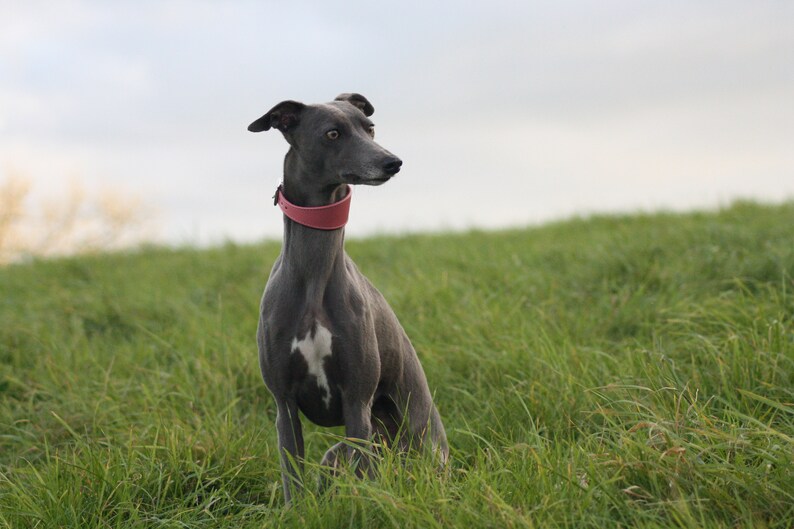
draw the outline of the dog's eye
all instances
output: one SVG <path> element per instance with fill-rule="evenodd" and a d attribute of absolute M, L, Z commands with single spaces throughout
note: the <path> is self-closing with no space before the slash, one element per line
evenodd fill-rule
<path fill-rule="evenodd" d="M 326 137 L 331 140 L 335 140 L 339 138 L 340 134 L 338 130 L 334 129 L 333 129 L 326 132 Z"/>
<path fill-rule="evenodd" d="M 374 125 L 370 125 L 368 129 L 369 136 L 370 135 L 373 139 L 375 136 L 375 127 Z"/>

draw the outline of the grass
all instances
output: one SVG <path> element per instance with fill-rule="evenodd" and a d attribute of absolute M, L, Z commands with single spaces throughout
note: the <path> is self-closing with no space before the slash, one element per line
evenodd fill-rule
<path fill-rule="evenodd" d="M 504 232 L 388 237 L 348 242 L 348 252 L 390 301 L 418 350 L 447 428 L 452 454 L 451 467 L 441 475 L 420 458 L 401 463 L 387 452 L 375 480 L 339 476 L 328 495 L 307 492 L 292 508 L 283 507 L 274 427 L 275 407 L 260 377 L 254 340 L 260 294 L 280 245 L 225 246 L 207 251 L 147 249 L 132 253 L 40 261 L 0 268 L 0 527 L 167 528 L 312 527 L 793 527 L 794 505 L 794 202 L 772 207 L 740 202 L 719 212 L 601 217 Z M 305 423 L 308 459 L 316 462 L 340 433 Z M 312 481 L 318 466 L 307 470 Z"/>

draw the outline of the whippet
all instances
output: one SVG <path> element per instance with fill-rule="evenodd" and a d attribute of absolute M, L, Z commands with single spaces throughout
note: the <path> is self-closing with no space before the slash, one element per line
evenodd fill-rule
<path fill-rule="evenodd" d="M 418 447 L 428 442 L 443 465 L 449 456 L 445 432 L 417 355 L 401 324 L 380 292 L 365 278 L 344 250 L 344 231 L 352 190 L 349 185 L 381 185 L 400 171 L 402 161 L 374 141 L 373 106 L 360 94 L 342 94 L 331 103 L 308 105 L 294 101 L 282 101 L 247 128 L 254 133 L 278 128 L 290 146 L 285 158 L 283 182 L 276 192 L 276 202 L 285 213 L 283 247 L 273 266 L 263 295 L 257 336 L 261 373 L 277 404 L 277 431 L 286 502 L 302 485 L 304 449 L 299 410 L 312 422 L 324 426 L 344 426 L 347 443 L 339 442 L 327 451 L 321 463 L 335 469 L 342 454 L 349 461 L 357 460 L 359 474 L 367 467 L 367 454 L 355 448 L 376 437 L 392 443 L 400 429 L 400 446 Z"/>

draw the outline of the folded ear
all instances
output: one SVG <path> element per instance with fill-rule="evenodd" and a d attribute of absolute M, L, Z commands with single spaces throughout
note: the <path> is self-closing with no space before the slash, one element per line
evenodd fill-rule
<path fill-rule="evenodd" d="M 374 108 L 370 102 L 363 96 L 357 93 L 344 93 L 335 98 L 336 101 L 347 101 L 358 108 L 367 116 L 371 116 L 374 112 Z"/>
<path fill-rule="evenodd" d="M 247 129 L 252 132 L 268 131 L 271 127 L 277 129 L 284 133 L 288 132 L 292 128 L 298 123 L 300 114 L 305 107 L 304 103 L 288 100 L 278 104 L 264 115 L 250 124 Z"/>

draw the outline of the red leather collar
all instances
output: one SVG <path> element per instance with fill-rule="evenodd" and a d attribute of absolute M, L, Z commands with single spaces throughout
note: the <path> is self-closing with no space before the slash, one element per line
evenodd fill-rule
<path fill-rule="evenodd" d="M 280 185 L 277 189 L 275 197 L 276 203 L 287 217 L 301 225 L 320 230 L 335 230 L 344 227 L 348 221 L 349 215 L 350 202 L 352 194 L 352 188 L 348 185 L 348 191 L 345 197 L 338 201 L 329 205 L 316 207 L 303 207 L 295 205 L 290 202 L 285 198 Z"/>

